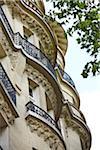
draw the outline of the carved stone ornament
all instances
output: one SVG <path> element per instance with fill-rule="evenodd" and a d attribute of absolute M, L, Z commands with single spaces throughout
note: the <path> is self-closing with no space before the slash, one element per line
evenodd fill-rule
<path fill-rule="evenodd" d="M 54 134 L 56 133 L 44 123 L 42 123 L 42 122 L 38 120 L 33 118 L 34 117 L 28 117 L 26 120 L 28 127 L 29 125 L 30 131 L 35 133 L 40 137 L 44 139 L 44 140 L 49 146 L 51 150 L 65 150 L 64 146 L 61 140 L 58 135 Z"/>
<path fill-rule="evenodd" d="M 54 46 L 51 40 L 49 35 L 47 33 L 45 29 L 46 28 L 42 26 L 41 23 L 40 23 L 36 20 L 30 15 L 27 13 L 22 9 L 21 8 L 17 2 L 15 1 L 11 2 L 13 1 L 8 1 L 6 0 L 6 2 L 9 8 L 12 9 L 13 15 L 14 16 L 20 16 L 22 23 L 23 21 L 24 26 L 28 27 L 33 33 L 35 32 L 40 41 L 42 46 L 43 46 L 43 53 L 45 53 L 45 54 L 50 60 L 53 65 L 55 61 L 55 59 L 56 53 L 54 47 Z"/>
<path fill-rule="evenodd" d="M 14 115 L 13 115 L 11 110 L 9 106 L 3 96 L 1 92 L 0 95 L 0 111 L 3 112 L 7 119 L 10 124 L 13 124 L 15 119 Z"/>
<path fill-rule="evenodd" d="M 0 42 L 3 48 L 7 55 L 10 59 L 11 64 L 13 69 L 15 68 L 18 61 L 18 52 L 15 52 L 10 45 L 10 42 L 9 44 L 8 40 L 5 35 L 1 27 L 0 28 Z"/>
<path fill-rule="evenodd" d="M 27 64 L 26 65 L 26 69 L 25 70 L 29 78 L 34 81 L 38 83 L 36 84 L 41 84 L 45 90 L 45 92 L 49 98 L 51 102 L 52 106 L 55 112 L 56 103 L 57 105 L 57 100 L 56 96 L 54 92 L 54 90 L 50 82 L 45 78 L 43 74 L 42 74 L 37 70 L 35 69 L 31 66 Z"/>
<path fill-rule="evenodd" d="M 68 136 L 68 132 L 67 129 L 68 127 L 71 128 L 79 134 L 77 135 L 79 135 L 82 142 L 83 148 L 83 150 L 89 150 L 89 142 L 90 144 L 89 136 L 88 132 L 84 129 L 84 127 L 75 120 L 73 119 L 75 118 L 71 117 L 70 113 L 68 112 L 68 108 L 67 110 L 65 106 L 65 109 L 63 106 L 63 113 L 62 117 L 63 117 L 66 123 L 66 132 Z"/>

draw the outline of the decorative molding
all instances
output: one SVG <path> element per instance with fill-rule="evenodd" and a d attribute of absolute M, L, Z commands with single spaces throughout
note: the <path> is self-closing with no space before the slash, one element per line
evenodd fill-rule
<path fill-rule="evenodd" d="M 37 134 L 38 136 L 43 138 L 44 140 L 49 146 L 51 150 L 65 150 L 65 148 L 61 140 L 58 136 L 59 135 L 56 135 L 54 131 L 48 127 L 43 123 L 38 120 L 33 118 L 34 117 L 28 117 L 26 120 L 27 124 L 29 127 L 31 132 L 33 132 Z"/>
<path fill-rule="evenodd" d="M 0 42 L 5 52 L 10 59 L 11 65 L 12 65 L 12 69 L 14 69 L 15 68 L 18 61 L 18 52 L 15 52 L 10 45 L 10 44 L 7 39 L 1 27 L 0 28 Z"/>
<path fill-rule="evenodd" d="M 3 111 L 3 112 L 5 115 L 8 121 L 11 125 L 14 123 L 15 118 L 9 106 L 1 92 L 0 93 L 0 110 Z"/>
<path fill-rule="evenodd" d="M 66 54 L 68 46 L 68 41 L 66 37 L 65 36 L 64 30 L 62 26 L 56 21 L 51 21 L 49 17 L 47 17 L 47 21 L 50 25 L 55 35 L 57 42 L 57 44 L 59 48 L 59 50 L 63 56 L 63 58 L 65 54 Z"/>
<path fill-rule="evenodd" d="M 29 78 L 34 81 L 38 83 L 36 84 L 41 84 L 43 88 L 44 88 L 46 93 L 50 100 L 53 108 L 55 112 L 55 110 L 57 102 L 56 93 L 55 95 L 54 90 L 50 82 L 45 78 L 43 74 L 41 74 L 38 70 L 34 69 L 31 65 L 26 64 L 26 66 L 25 70 Z"/>
<path fill-rule="evenodd" d="M 77 132 L 82 142 L 83 150 L 89 150 L 90 146 L 88 145 L 90 145 L 90 141 L 89 134 L 86 130 L 81 124 L 82 123 L 77 122 L 72 116 L 71 118 L 71 115 L 67 108 L 65 107 L 67 106 L 63 107 L 62 117 L 65 119 L 66 125 L 66 132 L 68 135 L 68 130 L 67 132 L 68 126 L 70 129 L 71 127 L 73 131 Z"/>
<path fill-rule="evenodd" d="M 38 37 L 40 41 L 42 46 L 43 46 L 43 53 L 45 53 L 45 54 L 51 62 L 53 65 L 55 61 L 56 54 L 53 43 L 52 44 L 50 36 L 47 33 L 45 29 L 45 26 L 44 28 L 42 24 L 41 26 L 41 23 L 29 14 L 27 13 L 22 9 L 21 8 L 19 5 L 19 3 L 22 3 L 20 2 L 16 3 L 16 1 L 8 1 L 6 0 L 6 3 L 11 10 L 12 8 L 13 15 L 14 17 L 17 16 L 15 15 L 20 16 L 22 23 L 27 27 L 33 32 L 35 32 Z"/>

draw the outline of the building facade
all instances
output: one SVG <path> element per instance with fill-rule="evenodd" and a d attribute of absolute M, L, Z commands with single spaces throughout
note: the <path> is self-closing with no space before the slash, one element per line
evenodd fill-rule
<path fill-rule="evenodd" d="M 91 135 L 84 116 L 80 110 L 80 98 L 73 81 L 69 75 L 64 72 L 65 61 L 64 57 L 66 53 L 67 49 L 67 40 L 65 37 L 64 31 L 60 24 L 46 16 L 43 1 L 37 0 L 0 0 L 0 150 L 90 150 L 91 144 Z"/>

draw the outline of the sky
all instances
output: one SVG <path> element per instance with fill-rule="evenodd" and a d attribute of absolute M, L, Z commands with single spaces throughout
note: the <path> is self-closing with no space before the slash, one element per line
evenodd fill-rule
<path fill-rule="evenodd" d="M 84 114 L 87 121 L 87 123 L 91 131 L 92 137 L 92 145 L 91 150 L 99 150 L 100 145 L 99 143 L 100 139 L 99 135 L 100 121 L 99 113 L 100 115 L 100 107 L 99 109 L 100 103 L 100 75 L 93 77 L 91 76 L 86 79 L 83 79 L 81 75 L 82 69 L 87 61 L 90 59 L 87 55 L 87 53 L 83 50 L 81 50 L 75 39 L 75 37 L 72 38 L 68 37 L 68 51 L 67 51 L 65 59 L 66 61 L 65 71 L 71 76 L 75 84 L 80 96 L 81 100 L 81 106 L 80 108 L 83 113 Z"/>
<path fill-rule="evenodd" d="M 88 126 L 89 126 L 92 136 L 92 145 L 91 150 L 99 150 L 100 145 L 99 142 L 100 136 L 99 138 L 100 130 L 99 132 L 100 124 L 100 118 L 99 116 L 100 112 L 100 107 L 99 109 L 100 103 L 100 75 L 99 75 L 95 77 L 90 76 L 86 79 L 83 79 L 81 75 L 80 75 L 84 66 L 86 63 L 86 62 L 90 60 L 90 58 L 85 51 L 86 50 L 81 50 L 79 45 L 76 43 L 75 36 L 73 37 L 68 37 L 68 48 L 65 59 L 66 64 L 65 67 L 65 71 L 70 75 L 74 82 L 81 99 L 81 104 L 80 108 L 83 113 L 84 114 L 87 121 Z M 46 5 L 46 10 L 48 11 L 52 6 L 49 4 L 50 5 Z M 45 0 L 44 1 L 45 3 Z"/>

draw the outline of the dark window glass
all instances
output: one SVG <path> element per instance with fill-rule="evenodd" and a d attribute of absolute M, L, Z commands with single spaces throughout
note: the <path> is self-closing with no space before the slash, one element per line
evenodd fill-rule
<path fill-rule="evenodd" d="M 31 88 L 29 86 L 29 94 L 32 98 L 33 96 L 33 92 Z"/>

